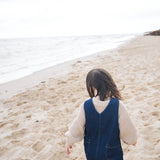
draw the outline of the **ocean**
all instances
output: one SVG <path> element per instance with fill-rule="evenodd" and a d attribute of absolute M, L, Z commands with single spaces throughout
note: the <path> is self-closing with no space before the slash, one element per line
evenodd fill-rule
<path fill-rule="evenodd" d="M 67 61 L 86 56 L 102 51 L 109 50 L 113 49 L 124 43 L 128 40 L 135 37 L 135 34 L 128 34 L 126 35 L 105 35 L 83 36 L 57 37 L 39 38 L 29 38 L 7 39 L 0 39 L 0 84 L 2 84 L 14 80 L 18 79 L 31 74 L 35 72 Z"/>

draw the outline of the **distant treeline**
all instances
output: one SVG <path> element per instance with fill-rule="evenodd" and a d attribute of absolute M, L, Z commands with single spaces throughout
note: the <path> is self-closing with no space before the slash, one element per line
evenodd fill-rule
<path fill-rule="evenodd" d="M 158 30 L 145 33 L 145 35 L 151 35 L 156 36 L 160 36 L 160 29 Z"/>

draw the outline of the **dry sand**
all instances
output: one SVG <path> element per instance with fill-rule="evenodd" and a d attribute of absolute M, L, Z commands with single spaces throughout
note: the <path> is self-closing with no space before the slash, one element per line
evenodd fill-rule
<path fill-rule="evenodd" d="M 122 144 L 124 151 L 124 160 L 160 160 L 160 44 L 160 37 L 148 36 L 141 36 L 115 50 L 97 54 L 91 58 L 86 58 L 80 59 L 71 64 L 69 68 L 65 67 L 63 69 L 57 68 L 57 73 L 66 71 L 65 74 L 55 75 L 53 73 L 47 81 L 43 81 L 39 84 L 23 92 L 17 94 L 12 97 L 3 98 L 5 93 L 1 93 L 0 110 L 0 160 L 80 160 L 85 159 L 83 148 L 83 142 L 80 142 L 74 145 L 70 156 L 66 155 L 65 150 L 65 137 L 64 135 L 67 130 L 68 126 L 78 111 L 79 106 L 88 96 L 85 86 L 85 76 L 90 69 L 98 67 L 104 68 L 109 71 L 115 80 L 119 88 L 119 89 L 124 88 L 122 91 L 123 100 L 130 115 L 138 131 L 139 135 L 137 146 L 128 146 L 123 143 Z M 10 91 L 9 85 L 4 87 L 6 87 L 6 93 Z"/>

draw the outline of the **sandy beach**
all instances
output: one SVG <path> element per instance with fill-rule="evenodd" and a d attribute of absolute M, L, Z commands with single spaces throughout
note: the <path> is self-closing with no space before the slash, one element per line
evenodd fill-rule
<path fill-rule="evenodd" d="M 139 36 L 118 48 L 110 51 L 106 51 L 98 53 L 93 56 L 83 58 L 75 60 L 67 64 L 61 65 L 43 71 L 20 80 L 17 80 L 0 86 L 0 160 L 85 160 L 85 155 L 83 149 L 83 142 L 79 142 L 73 146 L 72 153 L 68 156 L 65 152 L 65 132 L 67 131 L 68 127 L 77 113 L 80 105 L 85 100 L 89 98 L 85 85 L 85 78 L 88 71 L 94 68 L 103 68 L 109 71 L 121 91 L 122 96 L 128 112 L 138 131 L 138 141 L 136 146 L 128 146 L 122 142 L 122 146 L 124 151 L 124 160 L 160 160 L 160 44 L 160 36 Z"/>

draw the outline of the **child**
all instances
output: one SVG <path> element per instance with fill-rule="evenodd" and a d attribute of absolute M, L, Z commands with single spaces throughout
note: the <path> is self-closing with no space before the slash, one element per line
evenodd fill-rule
<path fill-rule="evenodd" d="M 66 150 L 67 154 L 70 154 L 70 149 L 72 148 L 72 144 L 76 142 L 81 141 L 84 137 L 84 147 L 87 160 L 123 160 L 123 153 L 120 140 L 121 138 L 125 143 L 135 145 L 137 140 L 137 135 L 136 130 L 128 115 L 128 114 L 123 104 L 120 100 L 121 96 L 114 81 L 109 73 L 103 69 L 93 69 L 87 74 L 86 81 L 86 85 L 89 95 L 91 98 L 87 100 L 80 106 L 80 110 L 78 115 L 73 122 L 68 132 L 66 132 L 67 141 L 66 142 Z"/>

